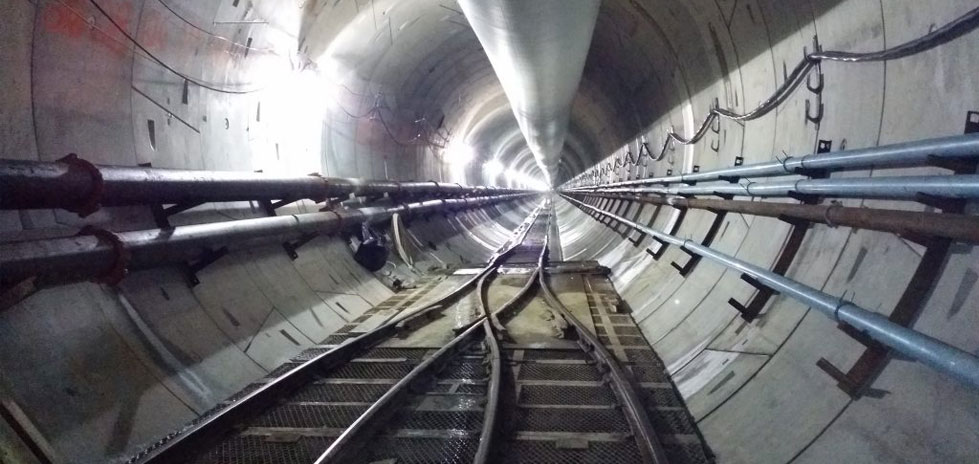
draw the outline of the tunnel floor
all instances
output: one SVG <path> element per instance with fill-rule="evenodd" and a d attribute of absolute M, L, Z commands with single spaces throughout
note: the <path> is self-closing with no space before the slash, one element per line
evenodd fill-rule
<path fill-rule="evenodd" d="M 427 277 L 372 308 L 312 348 L 307 349 L 191 423 L 132 458 L 131 462 L 266 463 L 335 462 L 405 463 L 522 462 L 545 463 L 602 462 L 713 463 L 713 457 L 662 362 L 642 334 L 609 278 L 610 270 L 593 261 L 548 261 L 549 242 L 556 228 L 548 200 L 543 202 L 517 229 L 495 258 L 485 265 L 455 269 Z"/>
<path fill-rule="evenodd" d="M 509 342 L 503 343 L 504 371 L 502 398 L 502 425 L 497 448 L 499 462 L 642 462 L 621 408 L 600 369 L 571 340 L 555 337 L 554 329 L 546 319 L 545 300 L 534 294 L 508 323 Z M 472 301 L 462 300 L 433 323 L 407 337 L 388 341 L 298 391 L 290 399 L 256 417 L 243 428 L 191 461 L 197 463 L 303 463 L 313 462 L 350 423 L 402 376 L 437 350 L 443 339 L 451 339 L 453 323 L 473 316 Z M 712 463 L 711 454 L 658 356 L 646 341 L 606 275 L 608 270 L 593 262 L 569 262 L 556 265 L 567 270 L 551 277 L 559 298 L 575 311 L 630 375 L 671 463 Z M 363 462 L 407 463 L 412 462 L 472 462 L 479 440 L 487 385 L 486 348 L 475 342 L 462 357 L 448 364 L 431 383 L 415 392 L 383 430 L 379 431 Z M 462 268 L 455 275 L 431 277 L 377 305 L 314 348 L 310 348 L 218 406 L 225 407 L 277 377 L 356 336 L 363 334 L 446 285 L 450 285 L 468 270 Z M 511 267 L 495 280 L 491 298 L 512 294 L 527 277 L 528 268 Z"/>

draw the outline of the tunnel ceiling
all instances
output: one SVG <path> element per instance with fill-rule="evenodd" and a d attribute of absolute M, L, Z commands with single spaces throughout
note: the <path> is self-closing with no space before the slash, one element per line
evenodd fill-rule
<path fill-rule="evenodd" d="M 471 163 L 469 177 L 476 184 L 481 164 L 495 158 L 505 165 L 541 177 L 537 165 L 526 161 L 533 158 L 487 56 L 457 3 L 444 0 L 380 0 L 372 2 L 319 2 L 306 7 L 299 42 L 303 51 L 343 87 L 338 91 L 349 106 L 362 109 L 371 104 L 378 93 L 406 120 L 423 118 L 434 126 L 447 128 L 453 139 L 473 147 L 479 162 Z M 558 183 L 581 172 L 614 151 L 634 141 L 644 126 L 680 100 L 675 85 L 676 52 L 662 42 L 662 29 L 637 1 L 603 1 L 583 74 L 571 111 L 570 122 L 559 167 Z M 668 12 L 672 21 L 688 13 L 681 8 Z M 655 104 L 636 105 L 636 94 Z"/>

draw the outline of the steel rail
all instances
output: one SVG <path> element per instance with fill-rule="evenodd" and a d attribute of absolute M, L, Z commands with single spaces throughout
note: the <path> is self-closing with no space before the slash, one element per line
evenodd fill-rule
<path fill-rule="evenodd" d="M 389 389 L 337 437 L 323 453 L 316 459 L 315 464 L 354 462 L 354 454 L 359 450 L 357 446 L 350 446 L 358 439 L 358 435 L 368 435 L 374 433 L 382 426 L 381 419 L 387 417 L 392 413 L 393 405 L 408 394 L 410 385 L 424 375 L 430 373 L 453 357 L 465 342 L 475 337 L 483 327 L 484 318 L 480 317 L 476 322 L 471 324 L 464 332 L 457 336 L 413 369 Z"/>
<path fill-rule="evenodd" d="M 882 315 L 863 308 L 842 298 L 825 293 L 783 276 L 704 246 L 692 240 L 684 239 L 650 228 L 584 203 L 568 196 L 563 197 L 581 208 L 606 216 L 669 244 L 678 246 L 690 253 L 706 258 L 751 277 L 771 289 L 805 304 L 831 319 L 850 326 L 886 346 L 957 380 L 975 389 L 979 389 L 979 358 L 971 354 L 932 337 L 892 322 Z"/>
<path fill-rule="evenodd" d="M 14 283 L 33 276 L 43 276 L 42 283 L 68 282 L 102 277 L 115 269 L 125 271 L 151 268 L 165 264 L 186 262 L 197 259 L 203 250 L 224 248 L 231 249 L 303 239 L 316 235 L 358 230 L 364 223 L 375 224 L 387 221 L 396 213 L 408 216 L 443 210 L 458 210 L 485 206 L 522 197 L 519 193 L 499 196 L 461 199 L 436 200 L 385 207 L 376 207 L 238 220 L 182 226 L 166 229 L 156 229 L 87 235 L 4 243 L 0 245 L 0 282 Z"/>
<path fill-rule="evenodd" d="M 597 191 L 609 193 L 655 194 L 680 196 L 695 195 L 722 195 L 757 197 L 789 197 L 793 194 L 842 198 L 917 200 L 930 197 L 962 199 L 972 199 L 979 198 L 979 175 L 875 177 L 814 179 L 804 179 L 774 182 L 747 182 L 743 184 L 727 184 L 629 188 L 611 188 Z"/>
<path fill-rule="evenodd" d="M 449 292 L 432 303 L 421 306 L 417 311 L 411 311 L 410 308 L 405 310 L 396 322 L 401 329 L 412 325 L 414 321 L 426 318 L 430 313 L 430 309 L 444 309 L 445 302 L 450 302 L 455 298 L 459 296 L 462 291 L 478 283 L 498 268 L 504 258 L 523 242 L 533 224 L 542 210 L 542 206 L 538 206 L 531 213 L 525 221 L 514 230 L 513 237 L 503 244 L 497 252 L 492 255 L 486 266 L 477 273 Z"/>
<path fill-rule="evenodd" d="M 130 459 L 128 463 L 162 463 L 181 462 L 191 458 L 210 443 L 224 435 L 228 430 L 270 406 L 277 400 L 311 381 L 322 372 L 331 370 L 350 360 L 357 354 L 398 333 L 404 320 L 419 313 L 432 312 L 442 309 L 442 303 L 449 300 L 466 291 L 475 279 L 469 279 L 436 301 L 421 308 L 413 314 L 404 314 L 313 358 L 245 396 L 233 405 L 219 411 L 205 420 L 190 426 L 170 437 L 164 439 Z M 509 241 L 502 246 L 498 255 L 503 255 L 517 246 Z M 498 266 L 499 260 L 494 259 L 486 268 Z M 519 234 L 524 223 L 513 232 Z M 530 214 L 539 213 L 539 208 Z"/>
<path fill-rule="evenodd" d="M 359 437 L 374 433 L 380 426 L 379 422 L 390 413 L 393 404 L 408 393 L 408 387 L 417 379 L 448 361 L 457 351 L 458 347 L 464 342 L 476 336 L 478 329 L 482 328 L 488 344 L 497 342 L 487 318 L 488 312 L 482 297 L 483 287 L 487 278 L 501 263 L 506 256 L 524 241 L 533 225 L 537 221 L 543 204 L 534 210 L 515 232 L 515 237 L 506 243 L 481 272 L 472 277 L 441 299 L 442 303 L 457 296 L 476 283 L 476 289 L 483 314 L 463 327 L 461 333 L 416 367 L 394 385 L 351 424 L 341 434 L 314 463 L 321 464 L 336 462 L 350 462 L 358 449 L 354 444 Z M 489 448 L 495 424 L 495 409 L 499 403 L 500 377 L 500 367 L 499 347 L 496 346 L 495 369 L 491 375 L 491 381 L 487 391 L 487 408 L 492 404 L 494 410 L 486 409 L 485 415 L 475 462 L 485 462 L 490 452 Z M 432 311 L 437 309 L 435 305 L 428 305 L 423 310 Z M 412 315 L 407 315 L 404 319 L 410 319 Z M 492 382 L 495 377 L 495 388 Z M 491 354 L 494 347 L 490 347 Z"/>
<path fill-rule="evenodd" d="M 786 176 L 815 171 L 830 171 L 856 169 L 923 165 L 940 160 L 979 159 L 979 134 L 967 134 L 866 148 L 827 153 L 810 154 L 728 168 L 669 176 L 576 187 L 564 190 L 569 191 L 603 189 L 607 188 L 659 184 L 687 183 L 759 177 Z"/>
<path fill-rule="evenodd" d="M 473 461 L 476 464 L 484 464 L 489 462 L 492 444 L 495 433 L 496 423 L 500 400 L 502 368 L 502 354 L 492 325 L 486 316 L 487 312 L 483 306 L 484 314 L 482 322 L 486 343 L 490 353 L 490 377 L 487 388 L 487 398 L 484 408 L 484 419 L 477 451 Z"/>
<path fill-rule="evenodd" d="M 273 200 L 293 201 L 307 199 L 318 201 L 351 195 L 420 197 L 427 196 L 457 197 L 467 195 L 505 194 L 520 191 L 513 189 L 481 186 L 469 187 L 453 183 L 425 182 L 408 182 L 322 177 L 316 174 L 304 176 L 283 176 L 252 172 L 188 170 L 100 165 L 95 165 L 76 157 L 53 162 L 0 160 L 0 209 L 62 208 L 84 215 L 89 214 L 101 206 L 121 206 L 155 204 L 196 204 L 210 202 Z"/>
<path fill-rule="evenodd" d="M 759 216 L 794 219 L 823 224 L 833 227 L 842 226 L 893 233 L 903 235 L 910 234 L 948 238 L 969 243 L 979 243 L 979 216 L 962 214 L 927 212 L 844 206 L 839 204 L 802 204 L 754 201 L 702 199 L 674 196 L 647 196 L 635 194 L 613 194 L 597 192 L 575 192 L 568 195 L 575 197 L 591 197 L 670 206 L 682 209 L 696 209 L 731 212 Z"/>
<path fill-rule="evenodd" d="M 664 464 L 668 462 L 663 446 L 656 434 L 639 396 L 614 357 L 604 346 L 564 305 L 551 290 L 547 281 L 546 260 L 546 251 L 542 255 L 539 263 L 538 284 L 545 299 L 576 331 L 580 347 L 599 364 L 605 367 L 617 397 L 621 400 L 626 417 L 633 431 L 639 451 L 645 463 Z M 548 250 L 549 234 L 545 234 L 544 249 Z"/>

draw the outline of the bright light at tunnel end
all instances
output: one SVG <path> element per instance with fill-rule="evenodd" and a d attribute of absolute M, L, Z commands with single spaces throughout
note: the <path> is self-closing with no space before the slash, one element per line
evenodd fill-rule
<path fill-rule="evenodd" d="M 470 146 L 461 142 L 451 142 L 445 149 L 443 153 L 444 160 L 451 165 L 464 166 L 470 163 L 475 157 L 475 150 Z"/>
<path fill-rule="evenodd" d="M 523 172 L 515 170 L 511 168 L 504 171 L 504 176 L 507 182 L 508 186 L 512 187 L 523 188 L 539 191 L 545 191 L 550 189 L 550 185 L 542 179 L 531 176 Z"/>

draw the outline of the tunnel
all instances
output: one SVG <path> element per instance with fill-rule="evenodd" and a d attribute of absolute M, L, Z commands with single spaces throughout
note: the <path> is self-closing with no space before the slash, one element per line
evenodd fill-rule
<path fill-rule="evenodd" d="M 0 0 L 0 418 L 0 463 L 170 462 L 584 462 L 853 463 L 979 462 L 979 174 L 979 4 L 974 0 L 273 0 Z M 318 406 L 331 424 L 360 406 L 343 426 L 254 425 L 271 410 Z M 395 427 L 412 420 L 392 411 L 406 404 L 428 412 L 479 411 L 476 425 Z M 312 378 L 371 400 L 282 400 Z M 387 383 L 328 382 L 335 371 L 390 365 L 402 370 Z M 439 391 L 460 365 L 484 370 Z M 468 389 L 481 392 L 469 404 L 449 397 Z"/>

